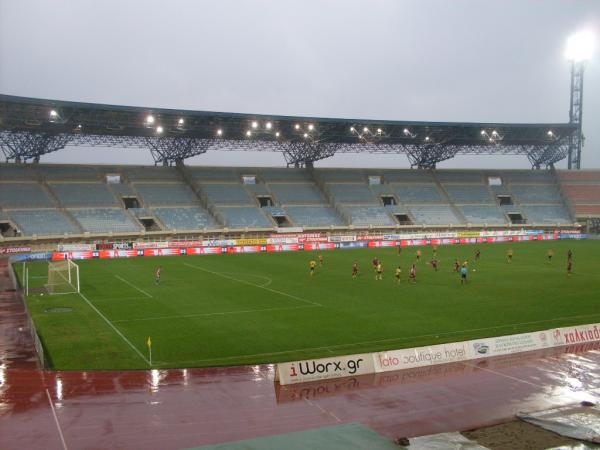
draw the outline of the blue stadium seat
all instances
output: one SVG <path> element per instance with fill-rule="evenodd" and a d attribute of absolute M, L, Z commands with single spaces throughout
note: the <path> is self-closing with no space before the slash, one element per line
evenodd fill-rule
<path fill-rule="evenodd" d="M 23 235 L 62 235 L 66 233 L 71 234 L 80 234 L 81 232 L 68 218 L 64 213 L 56 209 L 34 209 L 30 210 L 12 210 L 6 214 L 18 225 L 19 229 Z"/>
<path fill-rule="evenodd" d="M 54 206 L 48 195 L 39 183 L 0 183 L 0 206 L 7 208 L 51 207 Z"/>
<path fill-rule="evenodd" d="M 62 204 L 67 207 L 92 206 L 117 206 L 118 202 L 114 195 L 110 192 L 106 185 L 101 183 L 53 183 L 48 185 Z"/>
<path fill-rule="evenodd" d="M 228 228 L 271 228 L 274 226 L 265 216 L 258 207 L 218 207 L 217 210 L 224 220 L 225 224 Z"/>
<path fill-rule="evenodd" d="M 207 211 L 198 207 L 176 207 L 172 208 L 157 208 L 153 210 L 156 216 L 168 229 L 175 230 L 192 230 L 208 228 L 218 228 L 217 224 Z"/>
<path fill-rule="evenodd" d="M 192 205 L 198 202 L 198 198 L 194 193 L 189 186 L 181 183 L 135 183 L 134 188 L 139 194 L 145 205 L 150 206 L 175 205 Z"/>
<path fill-rule="evenodd" d="M 286 210 L 288 215 L 295 224 L 299 226 L 309 227 L 330 226 L 343 226 L 345 224 L 339 217 L 335 210 L 328 206 L 286 206 Z"/>
<path fill-rule="evenodd" d="M 85 231 L 101 233 L 114 232 L 137 232 L 141 231 L 141 227 L 133 222 L 124 210 L 115 208 L 96 208 L 94 209 L 70 209 L 69 211 L 76 219 Z"/>
<path fill-rule="evenodd" d="M 285 205 L 294 204 L 324 204 L 326 201 L 322 194 L 318 189 L 315 184 L 299 183 L 291 184 L 273 183 L 268 186 L 275 196 L 278 202 Z"/>

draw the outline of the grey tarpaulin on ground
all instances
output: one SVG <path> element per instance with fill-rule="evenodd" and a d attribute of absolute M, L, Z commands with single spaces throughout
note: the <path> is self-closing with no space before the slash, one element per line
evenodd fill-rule
<path fill-rule="evenodd" d="M 410 445 L 405 449 L 410 450 L 488 450 L 487 447 L 484 447 L 456 432 L 451 432 L 412 438 L 410 438 Z"/>
<path fill-rule="evenodd" d="M 544 411 L 532 413 L 521 413 L 517 415 L 519 419 L 542 428 L 556 433 L 563 436 L 595 443 L 600 443 L 600 407 L 596 406 L 578 406 L 580 405 L 556 408 Z"/>

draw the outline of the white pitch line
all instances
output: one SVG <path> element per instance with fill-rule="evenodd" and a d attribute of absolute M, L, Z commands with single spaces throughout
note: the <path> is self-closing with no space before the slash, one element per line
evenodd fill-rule
<path fill-rule="evenodd" d="M 113 323 L 102 314 L 81 292 L 79 294 L 94 311 L 114 330 L 135 352 L 150 366 L 151 366 L 149 361 L 130 341 L 115 327 Z"/>
<path fill-rule="evenodd" d="M 144 321 L 168 319 L 178 319 L 224 315 L 230 315 L 252 313 L 256 312 L 279 311 L 292 310 L 317 307 L 317 305 L 303 305 L 301 306 L 274 308 L 269 308 L 249 310 L 231 311 L 208 313 L 204 313 L 185 315 L 163 316 L 143 318 L 113 320 L 113 323 L 131 322 Z"/>
<path fill-rule="evenodd" d="M 52 401 L 51 396 L 48 389 L 46 388 L 47 397 L 51 408 L 52 412 L 58 431 L 62 445 L 64 450 L 68 450 L 60 424 Z"/>
<path fill-rule="evenodd" d="M 498 326 L 481 328 L 468 329 L 446 332 L 427 334 L 397 338 L 367 341 L 352 343 L 327 346 L 314 347 L 297 349 L 275 352 L 233 356 L 217 358 L 211 358 L 195 360 L 179 361 L 175 361 L 179 364 L 187 364 L 210 361 L 222 361 L 243 358 L 249 358 L 263 356 L 269 356 L 317 350 L 326 350 L 349 347 L 368 344 L 376 344 L 390 342 L 399 342 L 419 338 L 445 336 L 476 331 L 480 331 L 507 328 L 538 323 L 551 322 L 569 319 L 580 318 L 595 317 L 600 316 L 600 314 L 585 315 L 570 316 L 538 321 L 526 322 L 502 325 Z"/>
<path fill-rule="evenodd" d="M 310 301 L 293 295 L 288 293 L 272 289 L 268 287 L 255 284 L 226 275 L 222 273 L 212 271 L 199 266 L 192 265 L 184 262 L 184 265 L 193 268 L 224 278 L 255 287 L 262 289 L 281 295 L 286 296 L 295 300 L 310 304 L 314 306 L 323 306 L 319 303 Z"/>
<path fill-rule="evenodd" d="M 118 275 L 114 275 L 116 278 L 127 284 L 143 294 L 150 298 L 154 298 L 150 294 L 136 286 L 132 283 Z"/>

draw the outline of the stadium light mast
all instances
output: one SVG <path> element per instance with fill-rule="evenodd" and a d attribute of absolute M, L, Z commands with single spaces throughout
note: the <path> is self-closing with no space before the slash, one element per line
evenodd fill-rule
<path fill-rule="evenodd" d="M 582 131 L 583 80 L 583 77 L 586 63 L 591 57 L 593 52 L 594 36 L 590 31 L 582 31 L 570 37 L 567 42 L 566 57 L 571 63 L 570 107 L 569 114 L 569 122 L 578 126 L 577 132 L 572 135 L 569 140 L 568 161 L 568 170 L 575 169 L 579 170 L 581 167 L 581 154 L 584 138 Z"/>

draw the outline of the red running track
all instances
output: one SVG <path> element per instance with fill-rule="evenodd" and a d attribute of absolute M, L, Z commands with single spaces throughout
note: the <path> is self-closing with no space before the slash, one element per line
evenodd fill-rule
<path fill-rule="evenodd" d="M 510 419 L 518 412 L 536 410 L 588 400 L 597 401 L 600 397 L 600 343 L 582 345 L 489 359 L 299 385 L 281 386 L 273 382 L 274 367 L 269 365 L 208 369 L 129 371 L 56 372 L 39 370 L 27 327 L 27 316 L 18 293 L 8 290 L 6 264 L 0 261 L 0 449 L 84 449 L 89 448 L 176 449 L 297 431 L 349 422 L 360 422 L 391 438 L 402 436 L 410 437 L 447 431 L 464 430 L 497 423 Z"/>

